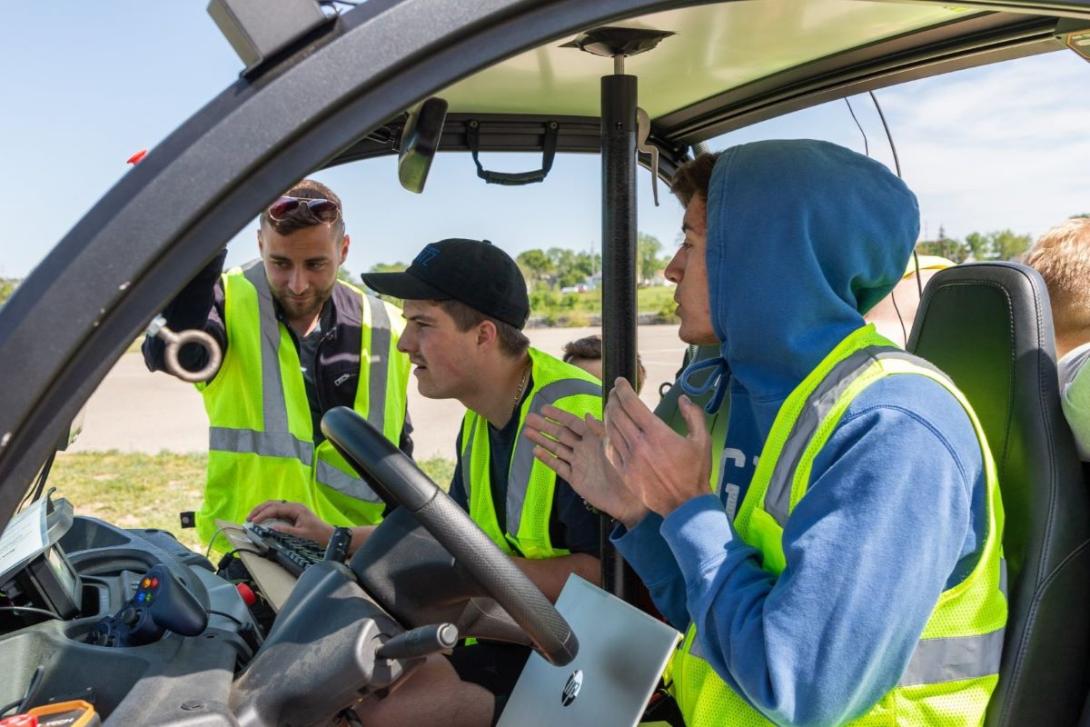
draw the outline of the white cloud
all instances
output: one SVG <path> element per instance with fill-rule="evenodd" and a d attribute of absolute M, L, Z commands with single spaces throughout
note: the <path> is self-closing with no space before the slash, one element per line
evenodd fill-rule
<path fill-rule="evenodd" d="M 1090 95 L 1073 91 L 1085 87 L 1090 67 L 1072 53 L 1055 53 L 917 82 L 883 92 L 880 99 L 890 118 L 907 180 L 919 194 L 922 214 L 928 233 L 935 234 L 942 223 L 949 235 L 962 236 L 974 230 L 987 231 L 1005 228 L 1036 235 L 1069 215 L 1090 210 L 1090 140 L 1086 132 L 1086 119 L 1090 118 Z"/>

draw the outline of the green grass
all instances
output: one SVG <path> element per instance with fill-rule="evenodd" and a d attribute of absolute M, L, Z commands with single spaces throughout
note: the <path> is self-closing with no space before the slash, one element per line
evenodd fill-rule
<path fill-rule="evenodd" d="M 185 545 L 199 552 L 204 552 L 193 529 L 181 530 L 178 523 L 178 512 L 199 509 L 205 478 L 205 455 L 161 453 L 156 455 L 110 452 L 59 454 L 49 477 L 49 486 L 58 488 L 58 495 L 66 497 L 73 505 L 77 514 L 99 518 L 123 528 L 158 528 L 172 532 Z M 418 462 L 422 470 L 445 489 L 451 478 L 455 462 L 439 458 Z"/>
<path fill-rule="evenodd" d="M 544 320 L 552 325 L 583 326 L 590 325 L 590 316 L 601 314 L 601 291 L 597 290 L 580 293 L 560 293 L 556 291 L 539 289 L 532 292 L 530 296 L 531 317 Z M 658 286 L 637 289 L 637 309 L 639 313 L 648 313 L 657 314 L 666 319 L 673 319 L 676 306 L 673 300 L 674 286 Z"/>

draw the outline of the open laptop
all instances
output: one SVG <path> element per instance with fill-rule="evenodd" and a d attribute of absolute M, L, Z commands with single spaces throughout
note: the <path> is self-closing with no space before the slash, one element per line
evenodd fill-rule
<path fill-rule="evenodd" d="M 565 585 L 555 606 L 574 630 L 579 643 L 578 655 L 573 662 L 563 667 L 552 666 L 535 652 L 530 656 L 498 722 L 499 727 L 563 727 L 633 725 L 638 722 L 666 664 L 681 636 L 676 630 L 572 574 Z"/>

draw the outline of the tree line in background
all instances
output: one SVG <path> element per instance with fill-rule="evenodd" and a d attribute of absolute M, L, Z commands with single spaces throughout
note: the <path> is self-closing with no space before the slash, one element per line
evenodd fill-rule
<path fill-rule="evenodd" d="M 534 248 L 521 253 L 515 258 L 528 282 L 531 289 L 561 290 L 585 286 L 589 288 L 596 287 L 596 278 L 600 275 L 602 264 L 601 253 L 556 247 L 546 249 Z M 655 236 L 640 231 L 637 237 L 637 276 L 643 285 L 653 285 L 671 258 L 662 254 L 664 246 Z"/>
<path fill-rule="evenodd" d="M 531 290 L 559 290 L 585 287 L 590 288 L 596 287 L 595 280 L 600 275 L 602 264 L 601 253 L 558 247 L 552 247 L 545 249 L 536 248 L 524 251 L 516 257 L 516 261 L 523 273 Z M 644 285 L 653 284 L 670 260 L 670 255 L 663 255 L 664 245 L 654 236 L 640 231 L 637 238 L 637 275 Z M 374 264 L 367 272 L 398 272 L 406 269 L 407 265 L 401 262 Z"/>
<path fill-rule="evenodd" d="M 986 233 L 973 232 L 966 236 L 964 240 L 958 240 L 946 236 L 944 229 L 940 226 L 938 239 L 918 242 L 916 249 L 920 254 L 933 255 L 944 257 L 956 263 L 961 263 L 966 261 L 1013 260 L 1025 253 L 1031 246 L 1033 241 L 1030 235 L 1019 235 L 1008 229 Z"/>

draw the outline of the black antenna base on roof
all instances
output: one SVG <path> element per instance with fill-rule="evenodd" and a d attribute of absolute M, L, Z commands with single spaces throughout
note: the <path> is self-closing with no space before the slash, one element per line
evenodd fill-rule
<path fill-rule="evenodd" d="M 653 49 L 665 38 L 675 34 L 673 32 L 634 28 L 616 27 L 600 27 L 581 34 L 573 40 L 560 47 L 573 47 L 592 54 L 605 57 L 634 56 Z"/>

